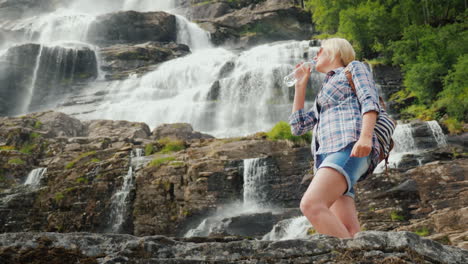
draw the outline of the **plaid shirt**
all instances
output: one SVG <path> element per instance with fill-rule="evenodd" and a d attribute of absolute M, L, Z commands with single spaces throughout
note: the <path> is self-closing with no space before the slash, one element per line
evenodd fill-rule
<path fill-rule="evenodd" d="M 330 153 L 340 151 L 349 144 L 358 140 L 361 132 L 362 124 L 362 115 L 370 111 L 381 111 L 378 98 L 378 92 L 375 86 L 371 73 L 363 63 L 358 61 L 353 61 L 347 66 L 351 73 L 356 90 L 355 94 L 350 86 L 343 67 L 335 69 L 327 74 L 320 90 L 315 100 L 314 105 L 310 110 L 306 112 L 302 109 L 295 112 L 289 117 L 289 122 L 291 126 L 291 130 L 294 135 L 301 135 L 313 129 L 312 151 L 313 157 L 317 154 Z M 371 153 L 372 163 L 377 165 L 380 150 L 378 141 L 374 132 L 373 139 L 373 148 Z"/>

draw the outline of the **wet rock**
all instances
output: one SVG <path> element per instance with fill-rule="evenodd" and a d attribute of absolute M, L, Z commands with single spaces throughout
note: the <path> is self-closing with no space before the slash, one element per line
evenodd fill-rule
<path fill-rule="evenodd" d="M 293 1 L 268 0 L 255 2 L 241 8 L 222 16 L 212 19 L 199 19 L 199 25 L 206 30 L 210 32 L 213 43 L 219 45 L 224 44 L 228 44 L 244 48 L 277 40 L 294 39 L 298 40 L 309 39 L 314 30 L 310 22 L 310 14 L 295 5 Z"/>
<path fill-rule="evenodd" d="M 179 57 L 187 55 L 190 52 L 189 47 L 183 44 L 152 42 L 147 42 L 147 43 L 132 45 L 116 45 L 105 47 L 101 49 L 101 56 L 104 62 L 101 66 L 107 73 L 106 78 L 112 80 L 125 78 L 132 74 L 142 74 L 152 70 L 160 63 Z"/>
<path fill-rule="evenodd" d="M 0 65 L 0 81 L 2 85 L 0 88 L 0 98 L 10 98 L 2 108 L 3 110 L 0 115 L 12 115 L 36 110 L 41 107 L 56 103 L 59 99 L 72 92 L 78 90 L 89 81 L 94 80 L 97 76 L 97 62 L 95 52 L 86 45 L 82 46 L 54 46 L 48 47 L 35 44 L 24 44 L 9 48 L 4 58 L 5 62 Z M 30 95 L 32 89 L 34 91 L 33 96 Z"/>
<path fill-rule="evenodd" d="M 59 1 L 55 0 L 2 0 L 0 3 L 0 16 L 3 19 L 16 19 L 25 16 L 32 15 L 36 15 L 39 13 L 52 11 L 56 8 Z"/>
<path fill-rule="evenodd" d="M 104 44 L 131 43 L 141 43 L 149 41 L 172 42 L 176 41 L 176 20 L 175 16 L 164 12 L 150 12 L 142 13 L 134 11 L 124 11 L 100 16 L 90 26 L 88 37 L 89 40 L 95 43 Z"/>
<path fill-rule="evenodd" d="M 431 263 L 464 263 L 468 261 L 468 251 L 443 245 L 408 232 L 372 232 L 359 232 L 354 239 L 338 239 L 321 235 L 314 235 L 309 239 L 278 241 L 236 240 L 231 238 L 221 239 L 198 239 L 194 242 L 185 242 L 181 239 L 158 236 L 136 237 L 128 235 L 77 233 L 68 234 L 50 233 L 14 233 L 0 234 L 0 257 L 12 263 L 19 259 L 26 259 L 27 255 L 37 256 L 39 260 L 60 256 L 62 260 L 73 258 L 90 263 L 140 262 L 171 263 L 200 263 L 211 262 L 234 263 L 255 263 L 260 262 L 295 263 L 328 262 L 349 263 L 388 261 L 400 263 L 425 261 Z M 41 257 L 40 252 L 50 252 Z"/>
<path fill-rule="evenodd" d="M 121 121 L 107 120 L 94 120 L 82 122 L 86 125 L 88 134 L 86 135 L 91 138 L 99 138 L 103 136 L 114 138 L 118 138 L 118 141 L 122 141 L 126 139 L 133 139 L 140 138 L 144 139 L 148 138 L 151 134 L 150 130 L 147 124 L 138 122 Z"/>
<path fill-rule="evenodd" d="M 191 125 L 187 123 L 175 123 L 173 124 L 164 124 L 159 126 L 152 131 L 152 134 L 155 139 L 169 138 L 181 140 L 201 139 L 203 138 L 207 139 L 209 138 L 213 138 L 213 136 L 194 131 Z"/>

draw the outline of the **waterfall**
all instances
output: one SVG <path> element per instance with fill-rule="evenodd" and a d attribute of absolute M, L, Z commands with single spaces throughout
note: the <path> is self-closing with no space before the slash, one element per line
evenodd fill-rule
<path fill-rule="evenodd" d="M 396 153 L 413 152 L 417 150 L 417 149 L 415 145 L 411 124 L 398 124 L 395 131 L 394 130 L 393 139 L 395 143 L 394 149 Z"/>
<path fill-rule="evenodd" d="M 272 229 L 269 233 L 263 236 L 262 240 L 279 240 L 300 239 L 304 239 L 308 237 L 308 230 L 312 227 L 310 223 L 305 216 L 296 217 L 288 219 L 278 222 Z"/>
<path fill-rule="evenodd" d="M 35 61 L 35 65 L 32 76 L 31 83 L 28 90 L 21 107 L 21 113 L 27 113 L 29 109 L 29 107 L 33 98 L 39 70 L 41 59 L 43 49 L 43 45 L 40 45 L 39 51 Z"/>
<path fill-rule="evenodd" d="M 425 150 L 417 147 L 415 142 L 415 138 L 413 132 L 413 128 L 411 124 L 398 124 L 395 131 L 393 135 L 393 139 L 395 143 L 394 148 L 390 153 L 389 164 L 389 168 L 398 168 L 402 159 L 406 155 L 417 155 Z M 447 145 L 446 137 L 443 132 L 437 121 L 434 120 L 425 122 L 429 130 L 430 129 L 432 136 L 438 147 L 443 147 Z M 383 162 L 381 162 L 376 169 L 374 173 L 379 173 L 383 172 L 385 167 Z M 415 157 L 419 165 L 423 165 L 423 159 L 420 157 Z"/>
<path fill-rule="evenodd" d="M 239 53 L 222 48 L 217 48 L 196 50 L 192 54 L 160 64 L 158 68 L 140 77 L 133 76 L 126 80 L 109 82 L 101 87 L 94 85 L 94 92 L 106 90 L 107 94 L 98 104 L 89 105 L 85 104 L 79 107 L 64 107 L 59 110 L 82 119 L 107 119 L 136 121 L 148 123 L 152 128 L 163 123 L 188 122 L 197 130 L 219 137 L 227 137 L 251 134 L 256 132 L 270 130 L 279 120 L 287 120 L 291 106 L 291 90 L 282 84 L 282 78 L 292 70 L 295 63 L 304 60 L 304 53 L 310 60 L 319 48 L 309 46 L 309 41 L 292 41 L 264 45 Z M 315 71 L 312 75 L 314 87 L 318 87 L 323 76 Z M 315 90 L 309 91 L 314 94 Z"/>
<path fill-rule="evenodd" d="M 262 188 L 265 183 L 267 170 L 265 164 L 262 164 L 263 159 L 257 158 L 252 159 L 247 159 L 243 161 L 244 171 L 243 202 L 241 203 L 236 202 L 224 206 L 212 215 L 206 218 L 196 227 L 188 231 L 183 237 L 202 236 L 208 236 L 213 233 L 224 231 L 225 225 L 230 222 L 225 219 L 247 214 L 266 212 L 273 211 L 270 207 L 266 205 L 266 197 L 263 188 Z"/>
<path fill-rule="evenodd" d="M 38 169 L 34 169 L 29 173 L 24 185 L 28 185 L 34 188 L 39 186 L 42 179 L 44 175 L 47 171 L 47 168 L 36 168 Z"/>
<path fill-rule="evenodd" d="M 210 41 L 210 34 L 199 27 L 196 24 L 189 21 L 184 17 L 176 14 L 177 32 L 177 43 L 187 44 L 191 49 L 193 51 L 205 48 L 212 48 L 213 46 Z"/>
<path fill-rule="evenodd" d="M 428 121 L 427 124 L 431 130 L 434 138 L 436 139 L 437 144 L 439 147 L 443 147 L 447 146 L 447 144 L 446 137 L 441 128 L 438 122 L 434 120 L 430 121 Z"/>
<path fill-rule="evenodd" d="M 110 230 L 114 233 L 119 233 L 123 232 L 123 226 L 126 220 L 128 212 L 129 204 L 128 197 L 130 193 L 134 187 L 134 169 L 138 167 L 138 165 L 134 165 L 135 161 L 138 163 L 139 158 L 143 156 L 143 150 L 141 149 L 131 150 L 130 157 L 130 164 L 127 173 L 124 177 L 123 182 L 121 189 L 114 194 L 111 199 L 111 203 L 110 207 L 111 209 L 109 222 L 111 226 Z"/>
<path fill-rule="evenodd" d="M 262 185 L 266 184 L 265 180 L 266 176 L 267 170 L 266 166 L 261 166 L 261 159 L 256 158 L 254 159 L 248 159 L 244 160 L 244 182 L 243 201 L 245 206 L 251 207 L 256 207 L 260 204 L 266 202 L 266 197 L 265 193 L 261 189 Z"/>

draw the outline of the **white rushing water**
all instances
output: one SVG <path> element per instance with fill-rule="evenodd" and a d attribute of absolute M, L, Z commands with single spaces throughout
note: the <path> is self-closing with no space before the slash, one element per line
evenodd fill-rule
<path fill-rule="evenodd" d="M 287 219 L 279 222 L 273 226 L 272 231 L 263 236 L 262 240 L 279 240 L 300 239 L 304 239 L 309 236 L 308 231 L 312 226 L 305 216 L 298 217 Z"/>
<path fill-rule="evenodd" d="M 435 139 L 437 143 L 438 147 L 443 147 L 447 146 L 447 142 L 446 137 L 442 130 L 442 129 L 437 121 L 433 120 L 429 121 L 428 120 L 427 124 L 431 130 L 432 134 Z"/>
<path fill-rule="evenodd" d="M 214 214 L 206 218 L 196 227 L 190 230 L 184 235 L 185 237 L 202 236 L 207 236 L 215 232 L 222 232 L 227 222 L 225 219 L 242 215 L 266 212 L 270 212 L 274 210 L 266 204 L 266 198 L 262 188 L 265 184 L 267 169 L 260 158 L 244 159 L 244 171 L 243 202 L 238 202 L 225 205 L 217 210 Z"/>
<path fill-rule="evenodd" d="M 38 169 L 34 169 L 29 173 L 24 185 L 28 185 L 34 188 L 40 186 L 41 181 L 43 177 L 47 171 L 47 168 L 36 168 Z"/>
<path fill-rule="evenodd" d="M 111 232 L 116 233 L 122 233 L 123 224 L 125 223 L 130 201 L 128 199 L 130 193 L 134 188 L 135 180 L 134 176 L 134 172 L 141 164 L 141 158 L 143 155 L 143 150 L 141 149 L 131 150 L 130 157 L 130 165 L 126 175 L 124 176 L 123 181 L 122 187 L 112 196 L 111 200 L 110 221 L 109 219 L 110 228 Z"/>
<path fill-rule="evenodd" d="M 411 124 L 403 124 L 399 123 L 393 135 L 393 139 L 395 144 L 393 149 L 390 153 L 389 164 L 389 168 L 398 168 L 401 161 L 404 156 L 410 154 L 416 155 L 424 151 L 420 149 L 416 146 L 413 133 L 413 129 Z M 434 142 L 436 142 L 438 147 L 443 147 L 447 145 L 446 137 L 437 121 L 434 120 L 425 122 L 432 133 Z M 385 169 L 385 165 L 383 160 L 376 169 L 374 173 L 382 173 Z M 422 159 L 417 157 L 418 164 L 422 166 Z"/>
<path fill-rule="evenodd" d="M 187 56 L 171 60 L 162 64 L 155 70 L 140 77 L 134 75 L 125 80 L 109 82 L 101 86 L 95 85 L 89 93 L 100 91 L 107 92 L 107 96 L 101 101 L 93 105 L 65 107 L 60 110 L 82 119 L 109 119 L 145 122 L 152 128 L 164 123 L 185 122 L 191 123 L 195 130 L 202 131 L 220 137 L 245 135 L 271 129 L 279 120 L 287 120 L 291 106 L 289 89 L 282 84 L 282 77 L 292 70 L 294 63 L 302 60 L 305 52 L 311 59 L 317 51 L 317 47 L 309 47 L 308 41 L 292 41 L 258 46 L 250 50 L 238 53 L 222 48 L 200 49 Z M 322 74 L 314 73 L 312 77 L 317 87 Z"/>

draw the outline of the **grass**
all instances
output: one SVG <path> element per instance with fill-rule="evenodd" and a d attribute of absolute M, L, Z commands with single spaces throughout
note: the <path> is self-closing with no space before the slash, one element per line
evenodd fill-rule
<path fill-rule="evenodd" d="M 151 161 L 148 166 L 153 167 L 158 167 L 171 161 L 174 161 L 175 159 L 175 157 L 171 156 L 168 157 L 158 158 Z"/>
<path fill-rule="evenodd" d="M 30 143 L 29 143 L 25 145 L 19 150 L 21 153 L 28 154 L 32 154 L 35 148 L 36 148 L 36 144 Z"/>
<path fill-rule="evenodd" d="M 430 232 L 427 227 L 421 227 L 423 228 L 419 229 L 416 231 L 415 232 L 417 235 L 425 237 L 426 236 L 430 235 Z"/>
<path fill-rule="evenodd" d="M 394 221 L 405 221 L 405 220 L 404 216 L 400 214 L 400 213 L 396 211 L 392 211 L 390 216 L 393 222 Z"/>
<path fill-rule="evenodd" d="M 33 127 L 33 128 L 38 129 L 40 129 L 41 128 L 43 124 L 39 121 L 36 121 Z"/>
<path fill-rule="evenodd" d="M 145 156 L 148 156 L 154 153 L 154 148 L 153 144 L 148 144 L 146 145 L 145 146 Z"/>
<path fill-rule="evenodd" d="M 0 151 L 3 150 L 7 151 L 11 151 L 15 150 L 15 147 L 13 146 L 0 146 Z"/>
<path fill-rule="evenodd" d="M 65 169 L 71 169 L 77 162 L 86 157 L 96 154 L 96 151 L 89 151 L 91 152 L 87 152 L 82 154 L 78 157 L 72 161 L 70 162 L 65 165 Z"/>
<path fill-rule="evenodd" d="M 23 165 L 27 163 L 23 160 L 19 158 L 15 158 L 8 160 L 8 164 Z"/>
<path fill-rule="evenodd" d="M 307 133 L 301 136 L 295 136 L 291 133 L 291 129 L 290 125 L 286 122 L 284 121 L 280 121 L 268 132 L 266 134 L 268 139 L 271 140 L 287 140 L 291 141 L 295 143 L 305 142 L 310 143 L 312 139 L 312 136 L 310 132 Z"/>
<path fill-rule="evenodd" d="M 84 177 L 80 177 L 76 179 L 76 182 L 81 184 L 82 183 L 88 184 L 86 183 L 88 183 L 88 179 Z"/>
<path fill-rule="evenodd" d="M 30 139 L 32 139 L 33 140 L 37 138 L 40 138 L 41 136 L 39 133 L 33 132 L 29 135 Z"/>
<path fill-rule="evenodd" d="M 64 198 L 64 194 L 61 192 L 56 192 L 54 198 L 56 202 L 59 202 L 60 201 Z"/>
<path fill-rule="evenodd" d="M 168 138 L 162 138 L 157 142 L 163 145 L 165 145 L 164 146 L 160 152 L 159 150 L 159 153 L 164 154 L 175 152 L 185 149 L 185 144 L 183 141 L 177 140 L 172 140 Z"/>

